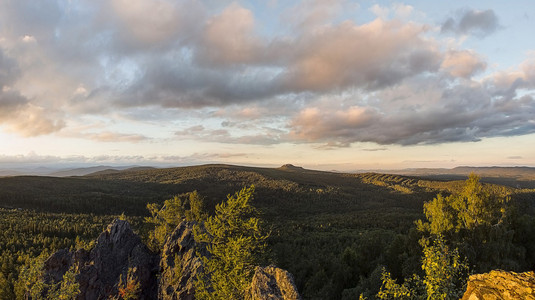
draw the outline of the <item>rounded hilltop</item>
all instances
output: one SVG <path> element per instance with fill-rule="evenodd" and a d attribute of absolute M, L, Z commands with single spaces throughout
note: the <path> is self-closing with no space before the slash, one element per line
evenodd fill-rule
<path fill-rule="evenodd" d="M 292 164 L 284 164 L 284 165 L 279 168 L 279 169 L 284 170 L 304 170 L 304 168 L 299 166 L 296 166 Z"/>

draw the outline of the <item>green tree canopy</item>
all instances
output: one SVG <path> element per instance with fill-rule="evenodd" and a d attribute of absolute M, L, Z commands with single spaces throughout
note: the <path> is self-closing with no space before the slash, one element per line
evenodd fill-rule
<path fill-rule="evenodd" d="M 451 249 L 445 242 L 443 236 L 439 235 L 429 239 L 422 239 L 423 251 L 421 259 L 422 263 L 421 267 L 425 274 L 422 278 L 415 274 L 410 278 L 407 278 L 403 284 L 398 284 L 385 269 L 382 277 L 383 283 L 381 289 L 377 295 L 378 299 L 417 299 L 440 300 L 459 299 L 464 291 L 468 274 L 468 267 L 465 261 L 461 257 L 457 249 Z"/>
<path fill-rule="evenodd" d="M 427 219 L 426 223 L 420 220 L 416 223 L 419 231 L 433 236 L 442 235 L 451 246 L 458 248 L 462 255 L 468 258 L 470 265 L 474 267 L 474 271 L 481 272 L 486 272 L 493 268 L 519 269 L 524 255 L 520 246 L 513 244 L 514 232 L 508 218 L 509 211 L 508 206 L 509 197 L 502 192 L 481 184 L 477 175 L 471 174 L 460 192 L 446 197 L 439 195 L 431 201 L 424 204 L 424 212 Z"/>
<path fill-rule="evenodd" d="M 432 234 L 447 234 L 458 233 L 462 231 L 470 231 L 482 226 L 487 227 L 502 224 L 506 216 L 506 206 L 509 198 L 489 189 L 485 189 L 483 185 L 479 182 L 479 177 L 471 173 L 461 192 L 445 197 L 440 194 L 431 201 L 424 204 L 424 212 L 428 221 L 424 223 L 419 222 L 418 227 L 421 231 L 428 232 Z"/>
<path fill-rule="evenodd" d="M 254 193 L 254 186 L 244 188 L 231 196 L 227 195 L 227 200 L 216 206 L 215 215 L 208 218 L 204 225 L 204 229 L 198 229 L 204 233 L 198 235 L 200 240 L 208 243 L 209 256 L 203 258 L 204 274 L 198 280 L 196 286 L 196 299 L 243 299 L 247 288 L 251 281 L 255 266 L 259 263 L 265 248 L 265 241 L 267 237 L 261 230 L 261 221 L 258 216 L 258 212 L 251 204 Z"/>
<path fill-rule="evenodd" d="M 190 220 L 202 221 L 208 217 L 205 211 L 204 199 L 196 190 L 184 196 L 175 196 L 171 199 L 165 200 L 163 205 L 152 203 L 147 204 L 147 208 L 152 216 L 145 218 L 145 222 L 154 225 L 154 230 L 149 233 L 149 243 L 152 250 L 158 251 L 164 243 L 169 234 L 175 229 L 177 225 L 185 219 Z"/>

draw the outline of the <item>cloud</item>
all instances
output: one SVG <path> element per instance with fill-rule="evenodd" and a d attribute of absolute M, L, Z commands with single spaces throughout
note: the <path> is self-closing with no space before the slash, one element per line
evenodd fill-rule
<path fill-rule="evenodd" d="M 19 1 L 2 1 L 0 4 L 0 9 L 2 17 L 0 23 L 9 28 L 11 34 L 16 37 L 35 36 L 42 40 L 50 40 L 53 36 L 53 31 L 50 30 L 58 26 L 65 12 L 58 1 L 52 1 L 35 3 L 30 0 L 21 0 Z M 16 24 L 16 26 L 9 26 L 9 24 Z"/>
<path fill-rule="evenodd" d="M 457 34 L 470 34 L 481 37 L 487 36 L 495 32 L 500 26 L 498 17 L 492 9 L 491 9 L 481 11 L 477 10 L 466 10 L 458 12 L 455 17 L 449 17 L 442 25 L 440 30 L 444 33 L 451 32 Z"/>
<path fill-rule="evenodd" d="M 293 138 L 302 139 L 309 141 L 314 141 L 323 140 L 327 137 L 336 137 L 336 140 L 341 141 L 341 146 L 347 145 L 355 134 L 355 132 L 367 127 L 374 118 L 374 112 L 361 107 L 350 107 L 349 109 L 330 111 L 314 107 L 312 108 L 307 108 L 300 112 L 291 122 L 290 127 L 293 129 L 290 134 Z"/>
<path fill-rule="evenodd" d="M 102 132 L 85 134 L 86 137 L 93 140 L 101 142 L 134 142 L 134 143 L 150 139 L 148 137 L 138 134 L 131 134 L 117 133 L 106 131 Z"/>
<path fill-rule="evenodd" d="M 296 37 L 275 36 L 268 39 L 261 39 L 255 32 L 255 21 L 252 12 L 236 4 L 231 4 L 219 14 L 209 18 L 199 36 L 191 40 L 192 44 L 183 51 L 173 51 L 171 55 L 155 56 L 142 64 L 135 63 L 137 76 L 122 89 L 101 89 L 99 93 L 94 93 L 91 102 L 95 102 L 94 98 L 114 99 L 114 103 L 121 107 L 152 105 L 181 108 L 220 107 L 236 104 L 264 101 L 294 93 L 316 93 L 351 88 L 378 89 L 396 84 L 406 78 L 427 72 L 438 71 L 442 58 L 438 45 L 434 40 L 423 37 L 427 30 L 426 26 L 394 20 L 378 20 L 362 25 L 347 21 L 338 25 L 314 25 L 318 30 L 301 30 Z"/>
<path fill-rule="evenodd" d="M 197 59 L 202 62 L 214 66 L 233 64 L 238 64 L 254 62 L 257 56 L 260 55 L 261 47 L 259 40 L 255 37 L 254 32 L 255 20 L 252 12 L 235 3 L 233 3 L 220 14 L 212 17 L 207 22 L 200 38 L 200 42 L 197 46 Z"/>
<path fill-rule="evenodd" d="M 368 148 L 362 149 L 363 151 L 374 152 L 380 151 L 384 151 L 388 150 L 388 148 L 382 147 L 380 148 Z"/>
<path fill-rule="evenodd" d="M 265 145 L 271 145 L 280 143 L 282 141 L 283 131 L 275 130 L 268 128 L 264 128 L 262 133 L 253 135 L 245 133 L 239 134 L 239 132 L 231 135 L 227 129 L 208 129 L 201 125 L 196 125 L 191 127 L 181 130 L 175 132 L 175 137 L 179 139 L 188 139 L 201 140 L 207 142 L 215 142 L 229 144 L 242 144 Z M 230 124 L 223 126 L 228 128 Z"/>
<path fill-rule="evenodd" d="M 347 2 L 343 0 L 311 0 L 309 1 L 302 1 L 283 14 L 282 19 L 285 24 L 289 24 L 294 27 L 295 30 L 301 33 L 313 31 L 327 24 L 333 24 L 332 20 L 342 12 L 349 11 L 356 6 L 348 7 Z"/>
<path fill-rule="evenodd" d="M 17 90 L 12 86 L 17 80 L 21 73 L 21 71 L 16 61 L 3 53 L 2 49 L 0 50 L 0 124 L 4 123 L 8 131 L 12 131 L 26 137 L 47 134 L 54 132 L 64 127 L 65 123 L 60 120 L 51 120 L 46 114 L 42 107 L 32 104 L 29 99 L 25 97 Z"/>
<path fill-rule="evenodd" d="M 96 164 L 103 164 L 118 165 L 122 166 L 130 164 L 160 166 L 173 166 L 184 165 L 201 164 L 217 162 L 223 162 L 227 159 L 232 158 L 246 157 L 250 155 L 246 153 L 216 153 L 202 152 L 184 156 L 172 155 L 145 156 L 143 155 L 106 155 L 86 156 L 82 155 L 68 156 L 41 155 L 33 152 L 27 154 L 15 155 L 0 155 L 0 167 L 4 168 L 41 166 L 49 166 L 53 168 L 64 167 L 62 168 L 92 166 Z"/>
<path fill-rule="evenodd" d="M 34 106 L 33 104 L 28 104 L 16 111 L 12 111 L 12 118 L 6 122 L 8 130 L 15 132 L 26 137 L 36 136 L 49 134 L 60 130 L 65 127 L 65 122 L 62 120 L 51 120 L 46 114 L 45 110 L 41 107 Z"/>
<path fill-rule="evenodd" d="M 524 158 L 521 156 L 510 156 L 506 158 L 509 158 L 507 159 L 516 160 L 520 160 Z"/>
<path fill-rule="evenodd" d="M 147 141 L 151 140 L 151 138 L 141 134 L 127 133 L 123 133 L 115 132 L 107 130 L 103 130 L 98 132 L 93 131 L 99 128 L 105 128 L 105 123 L 101 124 L 95 125 L 90 125 L 80 126 L 76 128 L 63 130 L 57 135 L 64 137 L 75 138 L 79 138 L 91 140 L 99 142 L 104 142 L 108 143 L 113 142 L 117 142 L 138 143 L 143 141 Z"/>
<path fill-rule="evenodd" d="M 435 80 L 424 80 L 420 79 L 374 94 L 375 100 L 357 101 L 369 105 L 350 109 L 333 103 L 328 107 L 307 107 L 293 117 L 289 123 L 291 139 L 305 142 L 322 143 L 331 146 L 345 147 L 356 142 L 372 142 L 384 145 L 393 144 L 406 145 L 477 141 L 489 137 L 521 135 L 535 133 L 535 122 L 532 117 L 535 113 L 535 99 L 530 96 L 508 98 L 504 97 L 498 98 L 485 85 L 462 81 L 445 87 Z"/>
<path fill-rule="evenodd" d="M 175 132 L 175 136 L 182 138 L 197 139 L 201 139 L 211 141 L 216 141 L 225 140 L 231 137 L 227 130 L 221 129 L 213 130 L 207 129 L 202 125 L 197 125 Z"/>
<path fill-rule="evenodd" d="M 9 85 L 13 83 L 18 76 L 20 76 L 20 68 L 15 60 L 7 56 L 0 47 L 0 85 L 2 88 L 2 90 L 5 90 L 5 87 L 9 87 Z"/>
<path fill-rule="evenodd" d="M 376 16 L 381 19 L 387 20 L 392 14 L 397 18 L 405 19 L 409 17 L 413 13 L 414 9 L 412 6 L 399 3 L 394 3 L 391 7 L 387 7 L 375 4 L 369 10 Z"/>
<path fill-rule="evenodd" d="M 388 21 L 377 19 L 361 26 L 348 21 L 336 26 L 327 27 L 320 31 L 304 36 L 291 48 L 295 50 L 294 60 L 289 62 L 288 70 L 280 76 L 288 90 L 297 92 L 306 91 L 318 92 L 353 87 L 376 89 L 393 85 L 406 78 L 425 72 L 432 72 L 437 70 L 440 63 L 440 54 L 436 44 L 431 40 L 422 39 L 422 35 L 426 30 L 425 26 L 397 21 Z"/>
<path fill-rule="evenodd" d="M 104 35 L 111 35 L 112 39 L 107 40 L 108 45 L 116 52 L 127 54 L 143 53 L 149 51 L 155 53 L 164 53 L 171 50 L 178 45 L 188 45 L 199 33 L 207 17 L 205 4 L 201 1 L 187 0 L 172 1 L 168 0 L 114 0 L 102 2 L 97 8 L 99 21 L 103 24 L 95 24 L 96 30 L 102 30 Z"/>
<path fill-rule="evenodd" d="M 493 86 L 500 90 L 512 91 L 513 92 L 520 88 L 529 89 L 535 89 L 535 56 L 532 56 L 521 63 L 518 67 L 514 69 L 498 71 L 490 76 L 489 81 Z"/>
<path fill-rule="evenodd" d="M 485 70 L 487 65 L 482 58 L 473 51 L 467 50 L 452 50 L 447 52 L 442 62 L 441 67 L 451 75 L 455 77 L 469 78 L 475 74 L 481 72 Z"/>
<path fill-rule="evenodd" d="M 180 22 L 180 16 L 176 6 L 171 2 L 163 0 L 150 1 L 140 0 L 134 0 L 130 1 L 122 0 L 112 0 L 111 4 L 114 14 L 120 20 L 121 32 L 126 33 L 132 38 L 137 40 L 142 43 L 152 45 L 158 44 L 169 40 L 173 38 L 179 28 Z"/>

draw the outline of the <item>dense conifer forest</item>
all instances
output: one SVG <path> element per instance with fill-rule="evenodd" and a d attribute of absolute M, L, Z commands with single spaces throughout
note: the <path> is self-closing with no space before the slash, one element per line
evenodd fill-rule
<path fill-rule="evenodd" d="M 11 299 L 22 296 L 19 272 L 32 258 L 64 248 L 90 248 L 92 242 L 109 222 L 123 214 L 149 245 L 154 235 L 154 223 L 146 222 L 155 212 L 146 206 L 153 202 L 158 208 L 168 199 L 188 199 L 194 190 L 202 197 L 206 215 L 213 215 L 217 204 L 245 186 L 255 185 L 255 194 L 252 202 L 264 224 L 267 234 L 265 264 L 272 263 L 293 273 L 298 288 L 305 299 L 356 299 L 361 295 L 370 299 L 384 295 L 396 288 L 410 288 L 405 283 L 416 274 L 423 280 L 428 276 L 422 264 L 430 247 L 442 247 L 437 237 L 443 238 L 445 247 L 458 250 L 467 272 L 485 272 L 497 267 L 521 272 L 535 267 L 535 222 L 533 218 L 535 206 L 535 190 L 510 187 L 494 184 L 474 185 L 472 194 L 480 198 L 497 200 L 485 206 L 488 211 L 500 211 L 499 215 L 485 215 L 488 223 L 480 225 L 463 218 L 461 200 L 470 198 L 467 194 L 468 180 L 444 181 L 373 173 L 353 174 L 313 171 L 287 165 L 277 169 L 214 165 L 194 167 L 130 171 L 65 178 L 28 176 L 0 178 L 0 299 Z M 444 218 L 440 224 L 454 224 L 440 227 L 436 225 L 443 208 L 452 213 L 450 219 Z M 494 202 L 504 204 L 499 207 L 492 206 Z"/>

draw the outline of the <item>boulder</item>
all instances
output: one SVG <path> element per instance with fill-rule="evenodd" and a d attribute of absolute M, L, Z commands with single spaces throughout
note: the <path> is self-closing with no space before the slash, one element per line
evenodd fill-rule
<path fill-rule="evenodd" d="M 205 247 L 195 241 L 193 233 L 194 222 L 182 221 L 176 228 L 168 238 L 165 243 L 161 254 L 160 265 L 159 294 L 159 299 L 174 300 L 178 299 L 193 300 L 195 291 L 194 284 L 197 276 L 202 270 L 202 263 L 198 253 L 205 253 Z"/>
<path fill-rule="evenodd" d="M 535 299 L 535 275 L 533 271 L 521 273 L 510 272 L 497 270 L 488 273 L 472 275 L 469 278 L 467 289 L 463 296 L 462 300 L 492 300 Z"/>
<path fill-rule="evenodd" d="M 294 282 L 293 276 L 288 272 L 274 266 L 270 266 L 266 267 L 256 267 L 250 288 L 248 292 L 248 298 L 256 300 L 299 300 L 301 299 Z"/>

